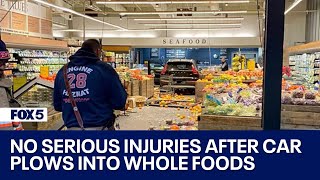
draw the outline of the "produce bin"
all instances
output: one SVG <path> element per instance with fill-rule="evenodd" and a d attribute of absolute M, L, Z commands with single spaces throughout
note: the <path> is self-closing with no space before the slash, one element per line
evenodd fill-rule
<path fill-rule="evenodd" d="M 195 101 L 198 102 L 203 102 L 203 97 L 204 99 L 205 92 L 203 92 L 203 89 L 209 84 L 213 84 L 210 82 L 196 82 L 195 87 Z"/>
<path fill-rule="evenodd" d="M 289 129 L 310 130 L 320 130 L 320 106 L 292 105 L 282 105 L 281 129 L 286 129 L 291 130 Z M 262 129 L 261 126 L 261 118 L 255 117 L 247 117 L 229 116 L 207 115 L 203 115 L 199 117 L 199 130 L 258 130 Z"/>
<path fill-rule="evenodd" d="M 139 86 L 140 84 L 139 80 L 137 80 L 133 79 L 131 82 L 131 94 L 129 95 L 134 96 L 139 96 L 139 89 L 140 91 Z"/>
<path fill-rule="evenodd" d="M 199 125 L 198 129 L 201 130 L 262 130 L 261 125 L 261 118 L 259 117 L 248 117 L 228 116 L 208 115 L 201 115 L 199 118 Z"/>
<path fill-rule="evenodd" d="M 131 81 L 123 81 L 123 85 L 125 88 L 128 95 L 129 96 L 131 96 L 132 90 L 132 85 Z"/>
<path fill-rule="evenodd" d="M 147 97 L 147 80 L 143 80 L 139 81 L 139 95 L 145 97 Z"/>
<path fill-rule="evenodd" d="M 309 129 L 307 130 L 314 129 L 320 129 L 320 106 L 316 106 L 296 105 L 282 105 L 282 129 Z"/>
<path fill-rule="evenodd" d="M 154 79 L 152 78 L 148 80 L 147 81 L 147 98 L 150 98 L 154 96 Z"/>

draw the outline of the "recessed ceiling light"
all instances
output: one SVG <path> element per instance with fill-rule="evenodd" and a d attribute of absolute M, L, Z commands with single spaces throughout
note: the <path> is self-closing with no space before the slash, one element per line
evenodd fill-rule
<path fill-rule="evenodd" d="M 155 12 L 157 11 L 154 11 L 150 12 L 122 12 L 118 14 L 123 15 L 165 15 L 170 14 L 168 15 L 175 14 L 243 14 L 248 12 L 246 11 L 161 11 Z"/>
<path fill-rule="evenodd" d="M 284 14 L 286 15 L 288 13 L 293 9 L 301 2 L 303 1 L 301 0 L 295 0 L 295 2 L 291 5 L 289 7 L 285 12 Z"/>
<path fill-rule="evenodd" d="M 242 17 L 231 17 L 225 18 L 223 17 L 219 18 L 215 18 L 210 17 L 206 18 L 136 18 L 133 20 L 138 21 L 206 21 L 210 20 L 219 21 L 240 21 L 245 19 Z"/>
<path fill-rule="evenodd" d="M 188 31 L 192 30 L 190 31 L 194 30 L 199 31 L 203 30 L 206 31 L 221 30 L 229 30 L 240 29 L 238 28 L 191 28 L 193 29 L 187 28 L 157 28 L 152 30 L 161 31 L 179 31 L 184 30 Z"/>
<path fill-rule="evenodd" d="M 185 26 L 189 25 L 204 26 L 241 26 L 241 23 L 139 23 L 144 25 L 147 26 L 168 26 L 166 25 L 171 26 Z"/>
<path fill-rule="evenodd" d="M 247 0 L 231 0 L 221 1 L 223 0 L 217 1 L 178 1 L 170 1 L 172 0 L 164 1 L 111 1 L 109 0 L 108 2 L 104 1 L 98 1 L 95 3 L 100 4 L 121 4 L 125 5 L 136 4 L 182 4 L 186 3 L 195 4 L 213 4 L 230 3 L 248 3 L 251 1 Z"/>
<path fill-rule="evenodd" d="M 54 28 L 55 27 L 62 28 L 66 28 L 68 26 L 66 25 L 65 25 L 57 23 L 53 23 Z"/>
<path fill-rule="evenodd" d="M 68 32 L 83 32 L 83 30 L 77 29 L 52 29 L 55 31 Z"/>

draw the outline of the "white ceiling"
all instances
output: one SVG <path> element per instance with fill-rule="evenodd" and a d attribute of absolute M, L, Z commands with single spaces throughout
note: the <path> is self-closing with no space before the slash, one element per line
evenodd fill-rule
<path fill-rule="evenodd" d="M 209 3 L 200 4 L 184 2 L 192 0 L 185 0 L 175 1 L 183 3 L 165 4 L 126 4 L 120 4 L 106 5 L 96 4 L 97 1 L 111 2 L 108 0 L 86 0 L 85 5 L 83 0 L 64 0 L 69 8 L 81 13 L 85 13 L 89 15 L 96 14 L 98 19 L 127 29 L 129 31 L 116 31 L 116 28 L 103 24 L 89 20 L 85 20 L 86 37 L 117 37 L 121 38 L 136 37 L 146 38 L 165 37 L 182 37 L 186 36 L 191 37 L 259 37 L 259 30 L 257 2 L 260 8 L 259 14 L 261 26 L 263 26 L 264 8 L 264 0 L 250 0 L 246 3 L 221 3 L 217 4 Z M 54 32 L 55 36 L 60 37 L 66 36 L 79 37 L 83 36 L 83 32 L 65 32 L 60 29 L 68 29 L 83 30 L 83 19 L 74 15 L 72 25 L 68 24 L 67 16 L 62 17 L 60 13 L 54 16 L 54 22 L 68 26 L 62 27 L 55 26 L 56 30 Z M 170 21 L 136 21 L 137 18 L 186 18 L 191 19 L 200 17 L 208 20 Z M 223 20 L 209 20 L 215 17 L 223 18 L 228 17 L 244 17 L 244 20 L 231 21 Z M 189 16 L 178 16 L 175 12 L 179 9 L 189 9 L 192 11 Z M 200 14 L 199 12 L 213 12 L 231 11 L 228 13 L 210 13 Z M 236 26 L 220 25 L 226 23 L 241 24 Z M 153 23 L 162 23 L 164 26 L 149 26 Z M 147 13 L 164 12 L 170 12 L 174 13 L 162 14 L 153 14 Z M 248 11 L 245 13 L 239 13 L 233 14 L 233 11 Z M 127 15 L 122 13 L 145 13 L 143 14 L 133 14 Z M 150 0 L 137 0 L 140 2 L 150 2 Z M 294 0 L 287 0 L 287 5 L 292 3 Z M 199 25 L 199 23 L 206 23 L 211 25 Z M 185 23 L 183 24 L 175 25 L 175 23 Z M 182 30 L 169 30 L 178 28 Z M 56 3 L 63 0 L 56 0 Z M 122 0 L 112 0 L 114 2 Z M 162 31 L 153 29 L 163 29 Z M 218 22 L 219 25 L 213 25 Z M 231 0 L 223 0 L 225 2 Z M 161 1 L 168 1 L 166 0 L 158 0 Z M 171 25 L 166 25 L 167 22 Z M 214 30 L 207 30 L 209 29 L 216 29 Z"/>

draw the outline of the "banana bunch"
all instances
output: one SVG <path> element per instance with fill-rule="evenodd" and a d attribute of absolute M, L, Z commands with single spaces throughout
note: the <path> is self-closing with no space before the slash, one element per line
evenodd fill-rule
<path fill-rule="evenodd" d="M 215 77 L 211 74 L 208 74 L 205 78 L 205 79 L 210 81 L 211 80 Z"/>
<path fill-rule="evenodd" d="M 230 75 L 226 74 L 222 74 L 220 77 L 221 80 L 225 80 L 229 81 L 233 79 L 234 77 Z"/>
<path fill-rule="evenodd" d="M 232 70 L 236 72 L 238 72 L 240 69 L 240 64 L 241 66 L 240 60 L 240 56 L 236 55 L 232 60 Z"/>
<path fill-rule="evenodd" d="M 198 82 L 211 82 L 207 79 L 200 79 L 198 80 L 196 81 Z"/>
<path fill-rule="evenodd" d="M 232 60 L 232 70 L 236 72 L 240 71 L 238 70 L 245 68 L 241 66 L 244 66 L 242 65 L 246 62 L 246 58 L 243 54 L 242 56 L 236 55 Z"/>
<path fill-rule="evenodd" d="M 237 81 L 238 83 L 242 83 L 246 78 L 243 76 L 237 76 Z"/>

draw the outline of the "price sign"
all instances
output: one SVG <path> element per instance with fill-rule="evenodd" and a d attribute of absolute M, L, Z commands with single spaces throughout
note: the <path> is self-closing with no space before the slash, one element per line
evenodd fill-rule
<path fill-rule="evenodd" d="M 113 52 L 107 52 L 104 54 L 108 57 L 115 56 L 115 53 Z"/>
<path fill-rule="evenodd" d="M 17 77 L 14 77 L 13 80 L 13 87 L 14 91 L 18 90 L 18 89 L 27 83 L 27 77 L 25 76 L 21 76 Z"/>
<path fill-rule="evenodd" d="M 49 76 L 49 67 L 47 66 L 41 66 L 40 69 L 40 77 L 43 78 L 48 78 Z"/>

